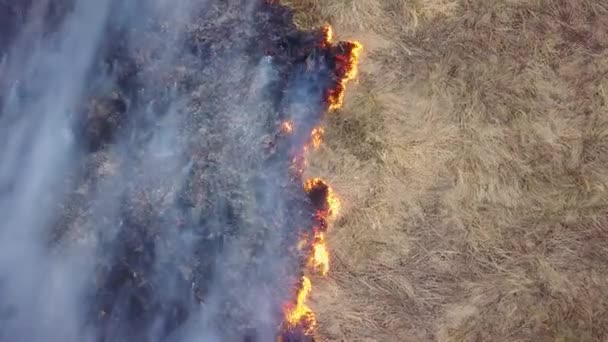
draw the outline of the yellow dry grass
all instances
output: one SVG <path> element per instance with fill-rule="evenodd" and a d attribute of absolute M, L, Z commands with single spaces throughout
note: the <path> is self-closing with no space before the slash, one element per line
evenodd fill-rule
<path fill-rule="evenodd" d="M 326 178 L 345 202 L 342 215 L 328 235 L 333 263 L 329 279 L 314 279 L 313 305 L 320 322 L 320 336 L 330 341 L 607 341 L 608 330 L 608 1 L 582 0 L 286 0 L 297 10 L 299 25 L 309 27 L 331 22 L 339 39 L 359 39 L 365 46 L 359 83 L 349 87 L 344 109 L 326 117 L 326 145 L 314 156 L 309 174 Z"/>

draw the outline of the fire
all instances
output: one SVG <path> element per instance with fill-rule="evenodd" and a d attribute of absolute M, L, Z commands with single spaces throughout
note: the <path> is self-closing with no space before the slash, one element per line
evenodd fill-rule
<path fill-rule="evenodd" d="M 346 88 L 346 84 L 350 81 L 356 79 L 358 72 L 358 63 L 363 46 L 358 42 L 347 42 L 341 43 L 340 48 L 345 52 L 336 56 L 336 67 L 335 71 L 339 79 L 334 88 L 329 90 L 327 94 L 327 100 L 330 110 L 335 110 L 342 107 L 344 100 L 344 95 Z"/>
<path fill-rule="evenodd" d="M 315 217 L 318 226 L 313 229 L 313 236 L 311 242 L 311 250 L 308 262 L 308 267 L 323 276 L 327 275 L 329 271 L 329 254 L 325 236 L 325 232 L 329 225 L 329 220 L 336 217 L 340 210 L 340 201 L 331 187 L 320 178 L 314 178 L 307 180 L 304 184 L 304 189 L 308 195 L 317 210 Z"/>
<path fill-rule="evenodd" d="M 313 178 L 308 180 L 304 184 L 304 189 L 311 199 L 312 203 L 319 211 L 323 213 L 323 216 L 332 217 L 336 217 L 339 213 L 341 208 L 341 204 L 333 189 L 320 178 Z"/>
<path fill-rule="evenodd" d="M 324 187 L 326 186 L 322 179 L 318 178 L 314 178 L 307 180 L 304 184 L 304 188 L 305 192 L 309 193 L 315 189 L 316 188 L 320 187 Z"/>
<path fill-rule="evenodd" d="M 316 325 L 316 318 L 313 311 L 307 306 L 306 302 L 312 289 L 312 285 L 310 279 L 303 275 L 300 282 L 300 288 L 297 294 L 295 303 L 288 306 L 285 313 L 285 321 L 288 327 L 292 329 L 298 328 L 302 329 L 304 334 L 311 335 Z"/>
<path fill-rule="evenodd" d="M 340 205 L 339 201 L 332 188 L 319 178 L 313 178 L 306 181 L 303 186 L 317 212 L 315 216 L 317 223 L 312 232 L 312 236 L 308 237 L 302 237 L 297 244 L 298 250 L 302 251 L 305 248 L 309 248 L 307 263 L 307 271 L 324 276 L 328 274 L 330 268 L 329 253 L 325 237 L 325 232 L 328 226 L 328 219 L 334 216 L 338 213 Z M 306 336 L 312 336 L 316 323 L 316 318 L 313 311 L 308 307 L 307 302 L 309 296 L 312 290 L 312 285 L 310 280 L 307 276 L 302 276 L 299 286 L 299 290 L 296 297 L 295 303 L 286 305 L 284 314 L 285 320 L 284 333 L 288 334 L 294 333 Z M 282 337 L 278 337 L 278 341 L 283 341 Z"/>
<path fill-rule="evenodd" d="M 293 123 L 290 121 L 286 121 L 281 124 L 281 131 L 285 134 L 290 134 L 293 132 L 294 126 L 293 128 Z"/>
<path fill-rule="evenodd" d="M 323 141 L 324 131 L 325 130 L 321 127 L 316 127 L 318 128 L 314 128 L 311 134 L 311 141 L 312 145 L 315 150 L 319 149 Z"/>
<path fill-rule="evenodd" d="M 302 341 L 304 336 L 312 338 L 317 323 L 315 315 L 307 302 L 312 290 L 311 279 L 305 275 L 315 275 L 326 276 L 330 269 L 330 255 L 326 237 L 327 230 L 334 219 L 339 215 L 341 207 L 340 201 L 333 189 L 321 178 L 311 178 L 304 182 L 303 187 L 315 211 L 312 230 L 308 232 L 297 241 L 297 250 L 301 253 L 307 253 L 305 267 L 297 287 L 298 289 L 294 303 L 287 304 L 284 308 L 284 322 L 277 340 L 281 342 L 292 341 Z M 325 98 L 329 110 L 335 110 L 342 107 L 347 83 L 355 79 L 358 74 L 357 66 L 363 46 L 358 42 L 340 42 L 333 46 L 334 33 L 331 26 L 327 25 L 321 29 L 322 36 L 318 48 L 328 56 L 334 79 L 333 84 L 327 92 Z M 301 180 L 304 171 L 308 164 L 307 158 L 309 151 L 319 149 L 323 142 L 325 130 L 320 126 L 310 130 L 310 140 L 302 146 L 296 146 L 292 151 L 291 171 L 294 177 L 294 181 Z M 301 130 L 301 126 L 295 127 L 291 121 L 286 121 L 281 124 L 281 131 L 285 134 L 292 134 L 296 128 Z M 297 132 L 305 135 L 309 132 Z"/>
<path fill-rule="evenodd" d="M 333 39 L 333 28 L 329 25 L 325 25 L 322 30 L 324 37 L 324 45 L 328 46 L 328 45 L 332 43 Z"/>
<path fill-rule="evenodd" d="M 350 54 L 346 69 L 345 80 L 349 81 L 355 79 L 358 75 L 358 60 L 359 62 L 361 51 L 362 53 L 363 45 L 359 42 L 348 42 L 351 46 Z"/>
<path fill-rule="evenodd" d="M 341 204 L 339 199 L 336 196 L 334 192 L 333 192 L 330 187 L 330 190 L 328 194 L 327 201 L 329 208 L 329 212 L 331 217 L 336 217 L 339 213 L 341 208 Z"/>
<path fill-rule="evenodd" d="M 313 244 L 311 253 L 309 261 L 309 267 L 319 272 L 320 275 L 325 276 L 329 273 L 329 254 L 327 246 L 325 240 L 325 236 L 323 232 L 316 230 L 315 235 L 313 239 Z"/>

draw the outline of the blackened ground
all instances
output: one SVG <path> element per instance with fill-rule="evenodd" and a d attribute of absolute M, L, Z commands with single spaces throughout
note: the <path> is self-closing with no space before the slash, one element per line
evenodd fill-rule
<path fill-rule="evenodd" d="M 293 296 L 293 287 L 300 274 L 302 260 L 295 247 L 301 234 L 313 226 L 314 209 L 302 189 L 302 183 L 290 169 L 292 160 L 327 107 L 322 99 L 334 82 L 332 52 L 321 48 L 322 32 L 302 32 L 295 28 L 290 10 L 276 4 L 216 0 L 185 15 L 173 16 L 157 10 L 152 1 L 136 1 L 137 16 L 130 20 L 118 20 L 127 6 L 113 1 L 107 27 L 89 76 L 91 80 L 76 111 L 74 129 L 82 147 L 77 169 L 66 175 L 66 184 L 72 189 L 66 200 L 57 206 L 59 214 L 49 233 L 51 243 L 60 247 L 75 236 L 94 234 L 98 243 L 98 260 L 89 295 L 87 326 L 95 332 L 97 341 L 146 341 L 183 340 L 210 330 L 208 341 L 266 341 L 281 324 L 282 305 Z M 27 22 L 27 13 L 38 5 L 43 7 L 49 33 L 70 7 L 67 1 L 49 1 L 49 8 L 35 2 L 1 2 L 0 45 L 7 48 Z M 279 135 L 281 121 L 292 120 L 297 125 L 292 136 Z M 304 336 L 289 336 L 290 341 L 304 340 Z M 8 48 L 0 51 L 10 58 Z"/>

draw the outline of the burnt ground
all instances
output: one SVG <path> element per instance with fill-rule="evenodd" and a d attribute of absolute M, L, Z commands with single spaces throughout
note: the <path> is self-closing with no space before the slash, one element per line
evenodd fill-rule
<path fill-rule="evenodd" d="M 69 126 L 76 142 L 70 166 L 46 195 L 53 213 L 42 231 L 52 254 L 72 245 L 85 245 L 92 250 L 91 277 L 84 281 L 81 324 L 75 329 L 97 341 L 185 341 L 196 335 L 206 341 L 269 340 L 281 323 L 282 305 L 293 297 L 292 287 L 300 272 L 301 257 L 294 249 L 300 234 L 311 228 L 314 210 L 302 190 L 302 182 L 290 169 L 292 158 L 326 108 L 322 96 L 332 84 L 332 52 L 320 47 L 322 32 L 302 32 L 294 26 L 291 11 L 277 4 L 217 0 L 176 14 L 152 1 L 140 1 L 127 5 L 108 1 L 108 14 L 77 98 L 70 107 Z M 56 34 L 78 7 L 78 1 L 1 1 L 0 6 L 0 51 L 5 61 L 0 67 L 0 106 L 4 123 L 45 114 L 28 111 L 28 105 L 13 106 L 11 100 L 24 105 L 45 93 L 44 76 L 26 72 L 27 49 L 43 41 L 54 47 Z M 0 317 L 7 328 L 0 341 L 31 336 L 16 328 L 23 319 L 18 304 L 4 308 L 13 314 Z M 293 120 L 296 128 L 292 136 L 280 134 L 280 122 Z M 20 188 L 8 184 L 0 196 L 10 199 Z"/>

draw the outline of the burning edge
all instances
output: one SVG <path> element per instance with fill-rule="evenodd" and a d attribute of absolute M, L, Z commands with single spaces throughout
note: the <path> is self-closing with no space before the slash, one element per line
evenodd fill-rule
<path fill-rule="evenodd" d="M 303 188 L 315 210 L 315 214 L 312 226 L 308 235 L 302 237 L 298 246 L 300 250 L 305 250 L 307 255 L 306 260 L 302 264 L 301 276 L 294 288 L 294 299 L 284 305 L 284 320 L 277 336 L 277 342 L 292 342 L 315 341 L 315 333 L 317 325 L 317 320 L 314 311 L 308 306 L 308 300 L 313 290 L 312 276 L 326 276 L 330 269 L 330 255 L 326 240 L 326 234 L 331 223 L 340 212 L 340 202 L 333 190 L 326 182 L 319 178 L 313 178 L 303 182 Z M 358 74 L 358 63 L 363 46 L 358 42 L 340 42 L 333 44 L 333 29 L 327 24 L 321 30 L 322 37 L 319 46 L 323 51 L 333 51 L 329 55 L 334 58 L 329 62 L 334 81 L 325 93 L 324 102 L 326 106 L 326 111 L 333 111 L 339 109 L 343 106 L 347 83 L 355 79 Z M 298 151 L 292 157 L 292 169 L 294 181 L 302 181 L 302 176 L 307 164 L 307 155 L 311 149 L 318 150 L 323 143 L 324 131 L 322 127 L 318 126 L 306 133 L 310 138 L 303 146 L 297 147 Z M 280 128 L 283 134 L 290 134 L 297 129 L 292 121 L 284 121 Z"/>

